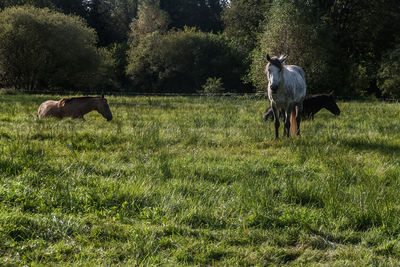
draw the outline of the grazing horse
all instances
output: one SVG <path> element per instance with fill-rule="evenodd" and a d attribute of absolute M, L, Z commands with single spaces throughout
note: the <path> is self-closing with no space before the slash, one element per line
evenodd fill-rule
<path fill-rule="evenodd" d="M 303 107 L 303 103 L 306 93 L 305 73 L 299 66 L 291 65 L 284 65 L 285 56 L 271 58 L 267 53 L 267 60 L 268 62 L 266 66 L 265 73 L 268 78 L 268 95 L 274 115 L 275 129 L 275 138 L 278 139 L 278 132 L 280 124 L 279 117 L 280 110 L 284 109 L 284 135 L 289 136 L 289 132 L 291 129 L 292 134 L 300 135 L 300 117 Z"/>
<path fill-rule="evenodd" d="M 305 98 L 303 102 L 303 110 L 301 114 L 303 119 L 310 119 L 308 118 L 314 119 L 314 115 L 318 112 L 323 108 L 325 108 L 333 114 L 336 115 L 340 115 L 340 110 L 336 103 L 333 93 L 332 92 L 328 94 L 309 95 Z M 273 121 L 273 111 L 270 106 L 265 112 L 263 116 L 264 120 L 268 120 L 270 117 Z"/>
<path fill-rule="evenodd" d="M 104 97 L 104 94 L 100 97 L 87 97 L 89 96 L 80 97 L 64 98 L 59 101 L 49 100 L 42 103 L 39 107 L 37 117 L 40 118 L 53 116 L 52 117 L 62 118 L 65 117 L 79 118 L 84 119 L 83 116 L 88 113 L 94 110 L 98 111 L 104 118 L 108 121 L 112 120 L 112 115 L 107 101 Z"/>

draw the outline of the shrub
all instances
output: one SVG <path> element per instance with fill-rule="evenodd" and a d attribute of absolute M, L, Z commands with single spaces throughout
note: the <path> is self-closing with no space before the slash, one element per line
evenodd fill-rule
<path fill-rule="evenodd" d="M 131 47 L 129 51 L 129 55 L 127 73 L 133 80 L 135 87 L 143 91 L 152 92 L 164 92 L 193 93 L 201 90 L 203 85 L 209 77 L 221 77 L 221 80 L 228 90 L 234 92 L 238 92 L 246 90 L 241 81 L 244 71 L 242 60 L 224 37 L 216 34 L 200 32 L 192 28 L 187 28 L 182 31 L 171 31 L 164 34 L 157 31 L 146 35 L 140 38 L 139 42 L 135 42 Z"/>
<path fill-rule="evenodd" d="M 207 79 L 205 84 L 202 87 L 205 94 L 211 95 L 223 93 L 225 89 L 224 90 L 223 84 L 220 78 L 213 77 L 212 79 L 211 77 Z"/>
<path fill-rule="evenodd" d="M 34 90 L 39 88 L 54 89 L 87 89 L 95 86 L 102 74 L 102 62 L 99 52 L 96 48 L 96 34 L 94 30 L 87 27 L 84 21 L 76 16 L 66 15 L 47 9 L 41 9 L 29 6 L 6 8 L 0 15 L 0 77 L 4 85 L 26 90 Z"/>

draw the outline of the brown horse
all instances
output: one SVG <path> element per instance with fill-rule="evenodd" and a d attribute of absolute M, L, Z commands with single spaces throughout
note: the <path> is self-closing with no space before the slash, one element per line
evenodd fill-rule
<path fill-rule="evenodd" d="M 87 97 L 89 96 L 80 97 L 64 98 L 59 101 L 49 100 L 42 103 L 39 108 L 37 116 L 38 118 L 49 117 L 54 117 L 61 118 L 66 117 L 79 118 L 84 119 L 83 116 L 88 113 L 94 110 L 98 111 L 104 118 L 108 121 L 112 120 L 112 115 L 107 101 L 104 97 L 104 94 L 100 97 Z"/>

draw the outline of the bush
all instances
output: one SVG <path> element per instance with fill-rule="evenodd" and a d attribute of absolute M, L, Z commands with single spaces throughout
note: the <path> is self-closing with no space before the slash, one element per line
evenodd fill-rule
<path fill-rule="evenodd" d="M 160 92 L 193 93 L 201 90 L 203 85 L 209 77 L 221 77 L 221 80 L 228 90 L 232 92 L 241 92 L 248 89 L 242 85 L 241 78 L 245 70 L 240 57 L 223 36 L 210 33 L 200 32 L 194 29 L 187 28 L 182 31 L 171 31 L 165 34 L 161 33 L 157 31 L 141 37 L 139 41 L 130 46 L 127 73 L 133 80 L 135 87 L 142 91 L 151 92 Z"/>
<path fill-rule="evenodd" d="M 0 88 L 0 95 L 16 95 L 21 94 L 21 92 L 17 91 L 14 89 L 4 88 Z"/>
<path fill-rule="evenodd" d="M 400 99 L 400 44 L 396 48 L 386 54 L 383 58 L 378 75 L 378 84 L 379 88 L 382 92 L 383 96 L 388 97 L 397 98 L 395 99 Z"/>
<path fill-rule="evenodd" d="M 46 9 L 41 9 L 27 6 L 7 8 L 0 14 L 0 78 L 4 85 L 26 90 L 47 89 L 77 89 L 84 90 L 94 87 L 105 69 L 99 52 L 96 48 L 96 32 L 92 29 L 88 28 L 82 19 L 76 16 L 66 15 Z"/>
<path fill-rule="evenodd" d="M 205 84 L 202 86 L 204 94 L 211 95 L 219 94 L 223 93 L 225 89 L 224 90 L 223 84 L 220 78 L 213 77 L 212 79 L 211 77 L 207 79 Z"/>

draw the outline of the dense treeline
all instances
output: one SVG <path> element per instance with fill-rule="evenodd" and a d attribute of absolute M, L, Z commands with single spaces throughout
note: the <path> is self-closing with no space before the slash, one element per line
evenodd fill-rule
<path fill-rule="evenodd" d="M 28 90 L 89 90 L 192 93 L 201 91 L 207 86 L 207 91 L 246 92 L 264 91 L 266 87 L 266 78 L 264 74 L 266 52 L 275 55 L 288 54 L 288 64 L 296 64 L 304 67 L 307 77 L 308 92 L 312 93 L 333 91 L 343 97 L 371 95 L 400 98 L 400 6 L 397 0 L 314 0 L 307 1 L 283 0 L 119 0 L 112 1 L 96 0 L 0 0 L 0 86 Z"/>

